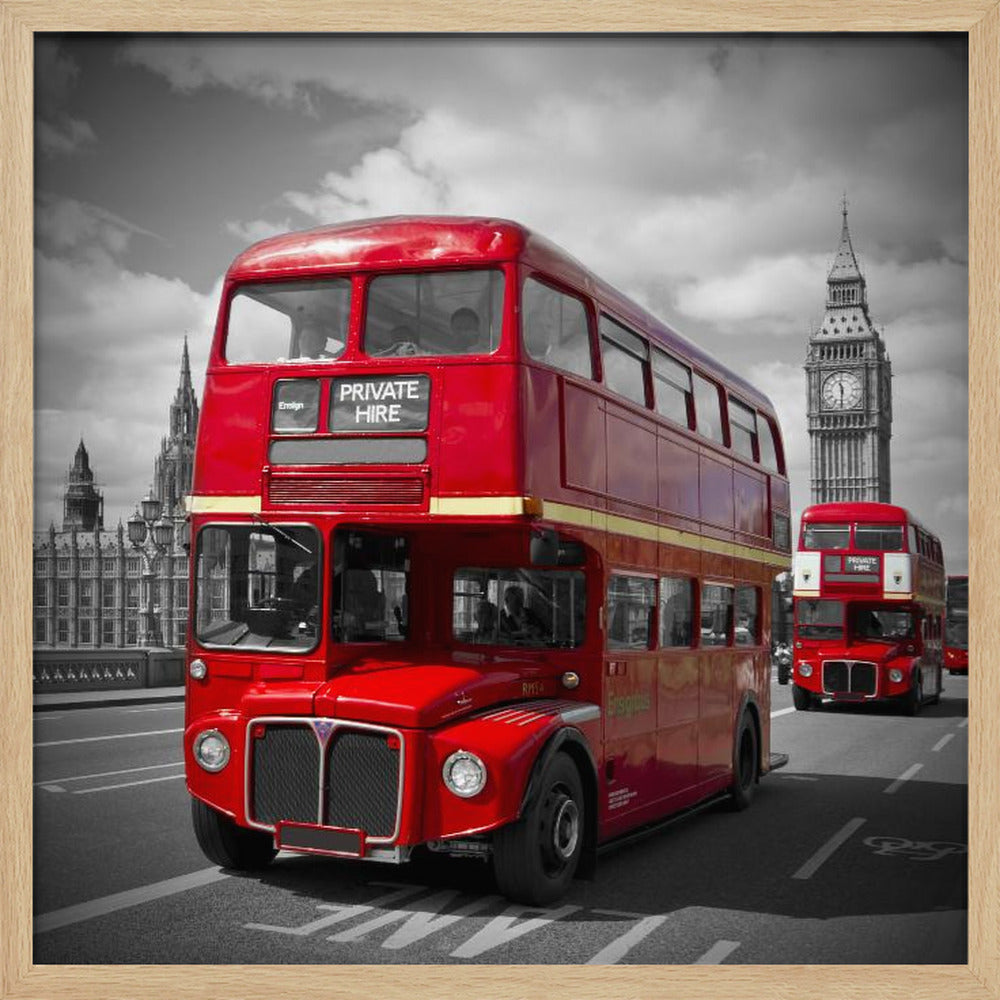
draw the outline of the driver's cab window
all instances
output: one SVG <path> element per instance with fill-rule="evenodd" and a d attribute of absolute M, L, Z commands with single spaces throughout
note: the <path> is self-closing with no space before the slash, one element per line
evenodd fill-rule
<path fill-rule="evenodd" d="M 335 641 L 348 642 L 399 641 L 406 637 L 408 626 L 408 582 L 409 564 L 408 545 L 406 537 L 351 530 L 341 530 L 335 534 L 332 588 L 332 634 Z"/>

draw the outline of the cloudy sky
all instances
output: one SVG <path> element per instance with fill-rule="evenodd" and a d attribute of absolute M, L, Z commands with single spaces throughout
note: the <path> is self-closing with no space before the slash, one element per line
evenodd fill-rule
<path fill-rule="evenodd" d="M 275 232 L 397 212 L 474 214 L 515 218 L 545 235 L 763 389 L 776 405 L 783 426 L 796 511 L 809 504 L 804 361 L 808 336 L 823 317 L 826 277 L 840 238 L 842 195 L 847 192 L 852 240 L 868 282 L 869 304 L 893 362 L 892 499 L 910 508 L 942 536 L 949 572 L 967 571 L 967 279 L 967 52 L 965 36 L 821 37 L 476 38 L 87 36 L 36 36 L 36 208 L 35 527 L 61 522 L 64 480 L 81 434 L 105 496 L 105 525 L 126 519 L 147 487 L 178 379 L 183 337 L 188 334 L 196 390 L 200 393 L 222 274 L 241 248 Z"/>

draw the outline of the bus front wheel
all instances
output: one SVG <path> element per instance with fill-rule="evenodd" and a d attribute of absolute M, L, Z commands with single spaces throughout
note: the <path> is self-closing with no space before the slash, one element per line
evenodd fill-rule
<path fill-rule="evenodd" d="M 566 892 L 574 876 L 582 854 L 585 826 L 585 806 L 581 779 L 577 767 L 567 754 L 559 752 L 545 765 L 537 795 L 518 821 L 501 828 L 494 836 L 493 848 L 494 870 L 498 886 L 503 894 L 514 901 L 537 906 L 554 902 Z"/>
<path fill-rule="evenodd" d="M 271 834 L 241 827 L 228 817 L 215 810 L 196 798 L 192 798 L 192 819 L 196 838 L 201 849 L 208 859 L 224 868 L 247 871 L 265 868 L 276 855 Z"/>
<path fill-rule="evenodd" d="M 811 692 L 794 684 L 792 691 L 794 706 L 796 710 L 803 711 L 810 711 L 814 705 L 814 698 Z"/>

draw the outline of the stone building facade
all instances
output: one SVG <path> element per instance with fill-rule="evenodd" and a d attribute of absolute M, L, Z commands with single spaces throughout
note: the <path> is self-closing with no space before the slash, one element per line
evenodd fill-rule
<path fill-rule="evenodd" d="M 850 238 L 845 198 L 840 243 L 828 275 L 826 308 L 821 326 L 810 335 L 806 362 L 808 422 L 811 462 L 811 502 L 856 501 L 891 501 L 890 450 L 892 411 L 891 388 L 891 364 L 884 343 L 871 318 L 868 305 L 866 280 L 861 272 Z"/>
<path fill-rule="evenodd" d="M 95 484 L 87 450 L 81 438 L 68 476 L 62 527 L 35 533 L 33 541 L 33 636 L 36 649 L 121 648 L 141 645 L 183 646 L 188 620 L 188 555 L 183 528 L 185 514 L 183 500 L 191 485 L 195 439 L 199 412 L 191 380 L 189 354 L 185 338 L 179 384 L 169 411 L 169 430 L 155 459 L 150 494 L 161 501 L 163 515 L 174 522 L 173 542 L 164 552 L 152 555 L 152 578 L 144 580 L 143 554 L 130 544 L 126 528 L 120 522 L 114 530 L 103 528 L 103 498 Z M 151 635 L 144 637 L 143 616 L 152 607 Z"/>

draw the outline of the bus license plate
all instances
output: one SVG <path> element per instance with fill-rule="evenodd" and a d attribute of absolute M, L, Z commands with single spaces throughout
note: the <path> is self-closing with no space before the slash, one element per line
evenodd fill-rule
<path fill-rule="evenodd" d="M 364 834 L 361 830 L 323 827 L 312 825 L 289 823 L 279 823 L 277 830 L 277 842 L 279 848 L 309 851 L 355 857 L 362 857 L 364 853 Z"/>

